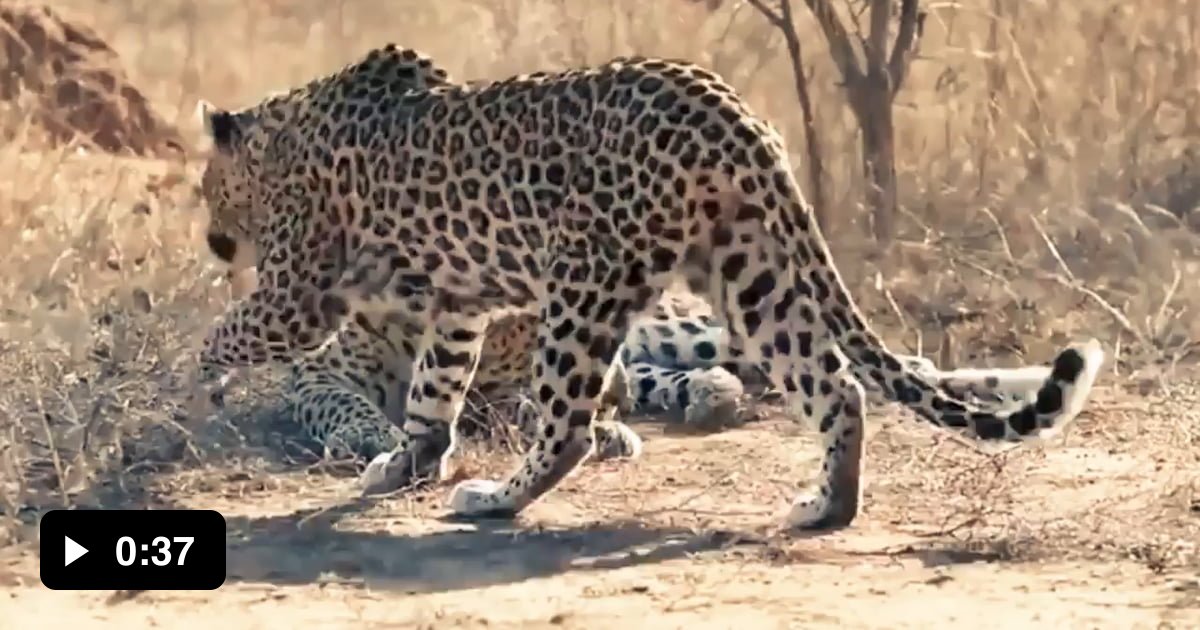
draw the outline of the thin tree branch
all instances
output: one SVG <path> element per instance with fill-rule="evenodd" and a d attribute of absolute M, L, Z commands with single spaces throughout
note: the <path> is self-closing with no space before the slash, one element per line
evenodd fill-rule
<path fill-rule="evenodd" d="M 807 79 L 803 67 L 802 44 L 795 27 L 790 0 L 779 0 L 780 11 L 776 13 L 765 6 L 762 0 L 748 0 L 748 2 L 783 33 L 792 65 L 794 85 L 802 113 L 808 153 L 809 178 L 813 193 L 812 201 L 818 225 L 823 229 L 829 229 L 828 208 L 824 187 L 824 167 L 819 135 L 808 90 Z"/>
<path fill-rule="evenodd" d="M 783 16 L 767 7 L 761 0 L 747 0 L 747 2 L 762 14 L 770 24 L 782 30 L 787 28 L 790 22 L 785 22 Z M 780 5 L 787 6 L 787 0 L 784 0 Z"/>
<path fill-rule="evenodd" d="M 782 21 L 784 21 L 788 26 L 787 33 L 790 39 L 794 39 L 799 43 L 799 38 L 794 25 L 794 19 L 790 0 L 780 0 L 780 9 Z"/>
<path fill-rule="evenodd" d="M 886 72 L 887 44 L 888 28 L 891 20 L 892 0 L 871 0 L 870 21 L 868 39 L 865 50 L 867 74 L 877 80 L 884 77 L 879 77 L 879 75 Z"/>
<path fill-rule="evenodd" d="M 899 18 L 899 27 L 888 64 L 888 72 L 890 79 L 890 90 L 893 97 L 900 89 L 906 76 L 911 60 L 918 50 L 926 14 L 919 10 L 919 0 L 902 0 Z"/>
<path fill-rule="evenodd" d="M 805 3 L 813 14 L 822 30 L 829 45 L 832 56 L 847 87 L 852 90 L 857 90 L 864 77 L 862 67 L 846 29 L 827 0 L 805 0 Z"/>

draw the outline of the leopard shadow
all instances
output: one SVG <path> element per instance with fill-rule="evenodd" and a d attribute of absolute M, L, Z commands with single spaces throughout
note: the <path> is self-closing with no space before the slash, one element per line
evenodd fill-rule
<path fill-rule="evenodd" d="M 227 585 L 240 582 L 285 585 L 320 583 L 346 583 L 412 594 L 446 592 L 512 583 L 574 571 L 606 570 L 660 562 L 706 552 L 715 552 L 738 543 L 738 537 L 728 532 L 698 532 L 684 528 L 659 528 L 628 521 L 605 522 L 566 528 L 530 528 L 509 520 L 485 521 L 429 533 L 396 533 L 377 531 L 357 531 L 337 527 L 345 516 L 361 512 L 370 499 L 357 499 L 332 509 L 300 511 L 285 515 L 258 518 L 244 517 L 227 518 Z"/>

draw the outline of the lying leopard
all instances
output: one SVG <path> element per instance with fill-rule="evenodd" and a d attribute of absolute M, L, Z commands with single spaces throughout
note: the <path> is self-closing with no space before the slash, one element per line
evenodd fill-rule
<path fill-rule="evenodd" d="M 757 388 L 766 385 L 753 365 L 746 364 L 728 347 L 722 331 L 703 304 L 680 295 L 669 295 L 670 299 L 659 305 L 653 317 L 642 319 L 633 325 L 619 354 L 615 397 L 607 419 L 597 422 L 595 460 L 640 456 L 642 439 L 625 424 L 612 419 L 619 410 L 622 414 L 665 413 L 670 420 L 706 430 L 718 430 L 742 424 L 750 413 L 743 405 L 746 383 Z M 368 461 L 395 448 L 404 418 L 404 400 L 411 374 L 413 354 L 421 332 L 383 317 L 374 317 L 367 325 L 347 324 L 320 350 L 296 360 L 286 395 L 292 406 L 292 416 L 304 433 L 330 455 Z M 536 318 L 517 315 L 489 327 L 469 397 L 478 400 L 478 406 L 465 405 L 459 423 L 460 435 L 470 434 L 463 427 L 493 429 L 495 417 L 506 418 L 506 413 L 487 413 L 497 406 L 512 411 L 505 402 L 518 402 L 518 409 L 527 410 L 528 367 L 534 353 Z M 921 357 L 901 355 L 901 359 L 956 395 L 994 402 L 1010 402 L 1035 392 L 1049 368 L 1000 369 L 940 371 Z M 532 414 L 519 423 L 520 436 L 529 442 L 536 438 Z M 375 470 L 364 475 L 364 482 L 379 492 L 392 488 L 374 486 Z M 875 405 L 887 404 L 874 388 L 867 393 Z"/>
<path fill-rule="evenodd" d="M 1052 436 L 1076 416 L 1090 392 L 1104 355 L 1095 339 L 1064 348 L 1030 397 L 1015 405 L 990 406 L 952 396 L 887 348 L 850 297 L 795 179 L 781 137 L 718 76 L 691 63 L 656 59 L 619 59 L 590 68 L 519 76 L 501 81 L 412 88 L 412 60 L 390 45 L 326 77 L 238 112 L 207 108 L 203 116 L 214 147 L 200 185 L 228 259 L 256 267 L 258 287 L 230 308 L 204 340 L 199 377 L 207 384 L 228 367 L 284 361 L 319 348 L 343 323 L 383 312 L 421 329 L 397 447 L 381 468 L 385 483 L 398 486 L 443 475 L 467 389 L 474 379 L 488 327 L 507 316 L 534 316 L 538 323 L 529 390 L 541 418 L 536 439 L 515 472 L 503 482 L 472 480 L 457 483 L 448 502 L 459 515 L 514 515 L 552 489 L 593 451 L 595 420 L 612 380 L 619 348 L 633 324 L 677 281 L 710 303 L 731 347 L 784 393 L 791 414 L 815 421 L 824 455 L 815 490 L 794 500 L 786 523 L 805 528 L 848 525 L 860 506 L 865 382 L 930 423 L 968 439 L 1009 443 Z"/>
<path fill-rule="evenodd" d="M 322 444 L 331 455 L 371 459 L 396 447 L 405 418 L 404 407 L 419 331 L 411 331 L 402 323 L 375 316 L 369 326 L 347 325 L 322 350 L 298 360 L 293 368 L 287 395 L 293 406 L 293 416 L 307 436 Z M 744 422 L 743 382 L 718 364 L 664 362 L 663 349 L 700 337 L 695 343 L 708 343 L 704 338 L 720 333 L 699 327 L 700 320 L 664 314 L 653 322 L 656 335 L 664 330 L 672 334 L 671 341 L 641 345 L 636 360 L 625 363 L 635 379 L 617 386 L 605 420 L 596 422 L 596 459 L 635 458 L 641 453 L 641 438 L 627 426 L 613 418 L 618 414 L 667 412 L 672 419 L 706 429 L 721 429 Z M 509 317 L 489 327 L 468 399 L 476 403 L 464 405 L 458 429 L 463 437 L 495 429 L 495 418 L 508 419 L 525 398 L 537 321 L 524 317 Z M 525 416 L 519 435 L 527 442 L 536 438 L 534 416 Z"/>

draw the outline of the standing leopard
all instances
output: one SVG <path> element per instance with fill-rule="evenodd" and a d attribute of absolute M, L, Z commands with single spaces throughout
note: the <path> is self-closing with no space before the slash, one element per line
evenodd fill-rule
<path fill-rule="evenodd" d="M 468 480 L 455 485 L 448 502 L 458 515 L 513 515 L 557 486 L 594 448 L 594 423 L 628 329 L 677 281 L 709 302 L 731 346 L 785 395 L 789 411 L 816 424 L 824 457 L 815 490 L 795 498 L 786 523 L 800 529 L 849 525 L 860 510 L 865 382 L 930 423 L 971 440 L 1016 442 L 1054 435 L 1077 415 L 1092 387 L 1104 355 L 1095 339 L 1062 349 L 1031 397 L 1017 405 L 987 406 L 952 396 L 888 349 L 852 300 L 795 179 L 781 136 L 713 72 L 683 61 L 626 57 L 593 67 L 523 75 L 499 81 L 416 89 L 398 77 L 413 71 L 398 48 L 389 45 L 342 69 L 241 111 L 202 107 L 206 130 L 214 145 L 200 182 L 214 230 L 231 250 L 226 258 L 256 267 L 257 289 L 231 306 L 206 336 L 200 355 L 200 383 L 208 383 L 229 367 L 280 361 L 318 348 L 344 323 L 382 312 L 421 327 L 397 448 L 381 466 L 380 483 L 397 486 L 443 475 L 467 388 L 473 381 L 488 326 L 506 316 L 535 315 L 538 325 L 529 387 L 541 419 L 536 440 L 506 481 Z"/>
<path fill-rule="evenodd" d="M 404 407 L 415 348 L 422 330 L 394 317 L 366 313 L 360 321 L 348 321 L 318 350 L 296 355 L 286 394 L 292 405 L 292 416 L 306 435 L 333 455 L 369 459 L 396 446 L 399 426 L 404 423 Z M 690 343 L 700 346 L 699 358 L 718 333 L 707 319 L 685 317 L 698 303 L 681 295 L 661 304 L 653 319 L 653 331 L 637 330 L 639 363 L 630 365 L 638 379 L 625 391 L 619 392 L 613 402 L 627 411 L 676 411 L 687 424 L 719 428 L 740 421 L 739 399 L 743 391 L 741 382 L 714 361 L 695 360 L 686 365 L 674 359 L 675 349 Z M 528 373 L 534 340 L 535 316 L 517 316 L 502 319 L 489 329 L 472 390 L 485 406 L 492 405 L 501 396 L 519 393 Z M 389 80 L 403 89 L 424 89 L 455 83 L 448 71 L 417 50 L 390 49 Z M 597 423 L 598 457 L 637 457 L 641 448 L 640 438 L 623 423 L 607 420 Z M 252 267 L 254 262 L 218 229 L 206 230 L 209 250 L 228 266 L 230 277 Z M 489 425 L 486 409 L 464 409 L 471 422 L 459 423 L 462 429 Z"/>
<path fill-rule="evenodd" d="M 367 325 L 349 321 L 319 350 L 296 358 L 285 394 L 291 405 L 290 414 L 304 434 L 331 455 L 368 461 L 398 445 L 414 352 L 422 330 L 391 317 L 367 315 Z M 741 405 L 745 379 L 760 380 L 755 366 L 743 363 L 724 342 L 721 329 L 702 302 L 677 292 L 658 305 L 655 315 L 633 324 L 617 362 L 627 373 L 615 401 L 622 412 L 666 412 L 672 420 L 694 427 L 718 429 L 742 423 L 745 411 Z M 504 319 L 489 328 L 468 399 L 479 404 L 465 406 L 459 429 L 491 428 L 491 409 L 503 402 L 522 399 L 535 344 L 536 316 L 520 315 Z M 399 61 L 394 79 L 405 82 L 412 90 L 452 84 L 450 73 L 426 56 L 414 50 L 396 50 Z M 623 423 L 608 419 L 596 423 L 596 458 L 635 457 L 641 452 L 640 437 Z M 210 251 L 230 265 L 237 261 L 224 259 L 237 245 L 215 230 L 207 230 Z M 901 359 L 934 375 L 931 364 L 906 355 Z M 532 439 L 533 422 L 521 427 L 523 438 Z M 885 403 L 876 395 L 875 404 Z"/>

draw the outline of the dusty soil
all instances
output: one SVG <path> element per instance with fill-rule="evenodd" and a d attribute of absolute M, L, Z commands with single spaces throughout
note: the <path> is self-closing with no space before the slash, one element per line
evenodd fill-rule
<path fill-rule="evenodd" d="M 367 501 L 356 498 L 352 478 L 261 459 L 125 476 L 125 502 L 219 509 L 229 524 L 228 578 L 220 590 L 203 592 L 53 592 L 41 587 L 31 546 L 10 546 L 0 567 L 0 615 L 10 627 L 44 627 L 50 610 L 57 625 L 74 627 L 429 627 L 731 628 L 820 627 L 923 628 L 968 624 L 982 628 L 1180 628 L 1200 626 L 1200 439 L 1196 388 L 1177 386 L 1140 393 L 1103 387 L 1064 441 L 988 457 L 944 439 L 897 410 L 872 418 L 866 512 L 849 530 L 791 537 L 775 531 L 792 490 L 811 474 L 816 454 L 806 433 L 784 421 L 768 420 L 726 433 L 694 436 L 641 423 L 648 450 L 639 462 L 591 464 L 514 522 L 456 523 L 444 518 L 445 486 L 422 493 Z M 502 474 L 514 456 L 472 450 L 461 456 L 458 475 Z"/>

